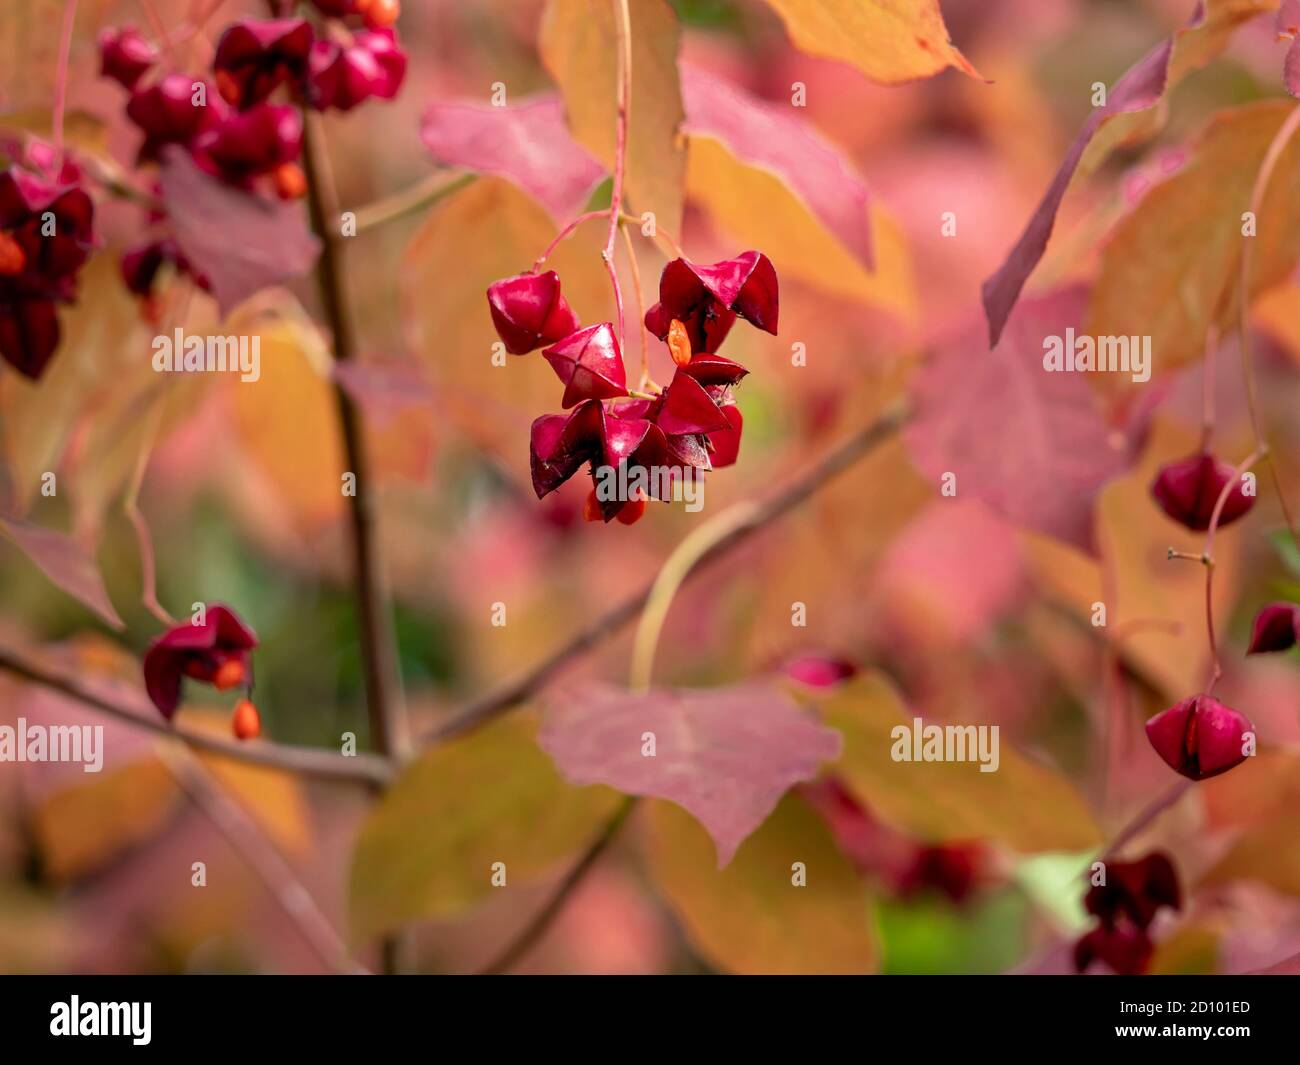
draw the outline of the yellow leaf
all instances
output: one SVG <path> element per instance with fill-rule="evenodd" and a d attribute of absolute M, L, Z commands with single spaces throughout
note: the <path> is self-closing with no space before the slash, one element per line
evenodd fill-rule
<path fill-rule="evenodd" d="M 536 202 L 505 180 L 481 177 L 434 208 L 405 251 L 402 272 L 403 311 L 413 349 L 426 364 L 448 414 L 481 444 L 509 455 L 512 467 L 520 453 L 526 455 L 529 425 L 541 412 L 558 411 L 562 388 L 546 361 L 536 356 L 505 356 L 505 365 L 493 365 L 493 345 L 500 343 L 490 317 L 485 291 L 493 281 L 526 271 L 556 235 L 555 225 Z M 599 254 L 604 235 L 593 222 L 564 242 L 546 264 L 561 274 L 563 294 L 585 323 L 607 320 L 613 315 L 610 285 Z M 635 327 L 634 309 L 627 320 Z"/>
<path fill-rule="evenodd" d="M 30 381 L 12 372 L 0 373 L 0 418 L 6 462 L 19 509 L 25 508 L 37 490 L 44 472 L 56 469 L 76 423 L 102 394 L 119 392 L 123 376 L 135 366 L 148 365 L 150 349 L 134 300 L 120 280 L 116 260 L 110 255 L 93 256 L 81 273 L 80 296 L 75 306 L 58 308 L 62 334 L 59 348 L 39 381 Z"/>
<path fill-rule="evenodd" d="M 975 78 L 979 73 L 950 42 L 938 0 L 765 0 L 781 18 L 795 46 L 805 53 L 850 64 L 874 81 L 889 84 L 929 77 L 951 66 Z"/>
<path fill-rule="evenodd" d="M 232 335 L 242 332 L 260 335 L 260 378 L 232 383 L 235 420 L 243 446 L 293 517 L 306 525 L 326 521 L 340 514 L 344 503 L 341 476 L 345 468 L 334 388 L 326 376 L 327 365 L 322 362 L 320 340 L 303 324 L 288 318 L 266 323 L 231 324 Z"/>
<path fill-rule="evenodd" d="M 974 761 L 911 762 L 893 760 L 891 752 L 896 742 L 891 731 L 901 724 L 911 730 L 913 718 L 886 678 L 869 674 L 849 684 L 822 703 L 824 720 L 844 734 L 844 754 L 834 770 L 853 794 L 874 813 L 905 832 L 933 842 L 972 839 L 993 839 L 1021 853 L 1084 849 L 1100 842 L 1100 834 L 1093 818 L 1071 783 L 1058 773 L 1019 754 L 1004 742 L 1000 743 L 998 769 L 985 774 Z"/>
<path fill-rule="evenodd" d="M 679 233 L 682 212 L 685 153 L 677 133 L 684 114 L 677 70 L 680 28 L 667 0 L 629 0 L 632 48 L 631 93 L 625 185 L 630 213 L 654 212 L 658 223 L 671 233 Z M 545 65 L 562 90 L 571 131 L 575 138 L 613 171 L 615 156 L 617 54 L 614 5 L 608 0 L 551 0 L 540 27 L 539 47 Z"/>
<path fill-rule="evenodd" d="M 1155 370 L 1164 374 L 1201 356 L 1210 324 L 1228 325 L 1234 318 L 1244 213 L 1248 210 L 1254 181 L 1269 144 L 1294 105 L 1289 102 L 1265 101 L 1218 113 L 1199 140 L 1186 167 L 1151 189 L 1119 226 L 1103 252 L 1100 273 L 1092 294 L 1088 332 L 1095 336 L 1150 336 Z M 1253 263 L 1252 296 L 1283 280 L 1295 265 L 1300 241 L 1300 141 L 1293 140 L 1279 160 L 1257 218 Z"/>
<path fill-rule="evenodd" d="M 741 845 L 730 865 L 718 871 L 710 837 L 689 814 L 670 802 L 654 801 L 651 811 L 650 861 L 654 876 L 681 920 L 693 945 L 715 966 L 739 974 L 863 973 L 874 970 L 876 957 L 869 919 L 869 899 L 863 884 L 816 814 L 797 796 L 787 795 L 761 827 Z M 796 886 L 797 862 L 802 864 L 805 886 Z"/>
<path fill-rule="evenodd" d="M 900 226 L 878 203 L 870 208 L 876 271 L 870 272 L 833 234 L 829 234 L 804 203 L 775 175 L 740 162 L 712 137 L 692 136 L 689 140 L 687 184 L 689 196 L 707 209 L 724 229 L 748 247 L 762 248 L 783 275 L 799 278 L 831 294 L 869 303 L 912 323 L 917 317 L 917 299 L 910 255 Z"/>
<path fill-rule="evenodd" d="M 158 759 L 151 757 L 121 769 L 107 772 L 53 793 L 35 808 L 32 823 L 45 872 L 54 879 L 62 882 L 97 870 L 122 851 L 149 838 L 167 821 L 178 794 L 171 774 Z"/>
<path fill-rule="evenodd" d="M 573 788 L 565 783 L 534 739 L 535 723 L 516 715 L 432 750 L 413 762 L 370 814 L 360 832 L 352 864 L 350 896 L 351 929 L 358 942 L 416 919 L 454 914 L 473 906 L 492 891 L 493 865 L 500 862 L 507 888 L 546 873 L 589 842 L 617 805 L 617 793 L 602 787 Z"/>

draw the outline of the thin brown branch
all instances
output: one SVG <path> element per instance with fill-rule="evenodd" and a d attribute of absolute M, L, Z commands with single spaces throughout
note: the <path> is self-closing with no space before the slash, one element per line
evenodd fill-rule
<path fill-rule="evenodd" d="M 250 763 L 272 767 L 308 776 L 378 786 L 387 785 L 394 773 L 387 759 L 363 753 L 347 756 L 326 750 L 305 748 L 260 741 L 247 743 L 224 738 L 166 721 L 154 715 L 145 716 L 123 704 L 87 689 L 69 677 L 61 676 L 23 658 L 9 649 L 0 648 L 0 668 L 28 682 L 40 685 L 132 726 L 178 739 L 191 748 Z"/>
<path fill-rule="evenodd" d="M 569 870 L 543 906 L 519 935 L 515 937 L 497 957 L 480 971 L 479 975 L 498 975 L 509 971 L 541 940 L 583 879 L 612 842 L 622 826 L 639 804 L 639 798 L 632 796 L 625 796 L 619 806 L 602 827 L 587 849 Z"/>
<path fill-rule="evenodd" d="M 477 728 L 523 703 L 560 673 L 570 662 L 618 631 L 638 615 L 649 598 L 654 581 L 603 614 L 515 681 L 470 703 L 419 737 L 423 745 L 441 742 Z M 864 427 L 776 494 L 755 506 L 750 517 L 703 555 L 687 576 L 687 581 L 726 555 L 735 547 L 806 500 L 811 495 L 897 433 L 908 417 L 907 407 L 900 403 Z"/>
<path fill-rule="evenodd" d="M 194 804 L 210 820 L 259 879 L 304 940 L 331 971 L 343 974 L 361 974 L 367 971 L 352 959 L 343 941 L 284 856 L 236 800 L 231 798 L 203 765 L 182 748 L 172 748 L 168 745 L 159 752 L 167 769 Z"/>
<path fill-rule="evenodd" d="M 389 758 L 400 758 L 407 746 L 404 721 L 395 690 L 398 675 L 392 618 L 379 552 L 374 498 L 359 407 L 337 380 L 334 387 L 348 471 L 355 476 L 355 488 L 348 498 L 363 672 L 372 741 L 377 749 Z M 331 332 L 335 361 L 345 363 L 356 357 L 358 347 L 356 330 L 347 293 L 344 250 L 340 233 L 338 204 L 318 116 L 309 113 L 305 115 L 304 161 L 307 171 L 309 213 L 322 247 L 317 271 L 323 305 Z"/>

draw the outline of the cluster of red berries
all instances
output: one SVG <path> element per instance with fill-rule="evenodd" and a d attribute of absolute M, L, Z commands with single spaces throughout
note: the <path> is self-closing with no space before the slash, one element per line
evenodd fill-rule
<path fill-rule="evenodd" d="M 82 176 L 77 166 L 46 143 L 32 140 L 25 144 L 4 145 L 4 153 L 12 161 L 0 174 L 0 357 L 30 379 L 38 379 L 57 347 L 61 333 L 55 305 L 75 299 L 79 270 L 89 257 L 94 241 L 94 204 L 81 185 Z"/>
<path fill-rule="evenodd" d="M 1174 866 L 1166 855 L 1156 852 L 1134 862 L 1108 862 L 1105 866 L 1105 882 L 1091 887 L 1084 899 L 1085 909 L 1097 919 L 1097 925 L 1078 940 L 1074 948 L 1074 959 L 1077 970 L 1082 973 L 1096 961 L 1102 961 L 1118 974 L 1137 975 L 1147 971 L 1154 949 L 1149 929 L 1161 907 L 1181 909 L 1181 891 Z"/>
<path fill-rule="evenodd" d="M 669 262 L 661 275 L 659 301 L 645 314 L 645 329 L 668 344 L 676 369 L 668 386 L 636 397 L 629 392 L 618 338 L 610 321 L 580 329 L 578 317 L 562 295 L 559 276 L 553 271 L 524 274 L 494 282 L 487 292 L 493 323 L 507 351 L 520 356 L 547 344 L 542 353 L 565 386 L 561 406 L 571 413 L 542 415 L 533 422 L 530 439 L 531 480 L 539 500 L 561 486 L 587 462 L 593 478 L 601 467 L 625 471 L 671 469 L 689 477 L 736 462 L 743 421 L 733 399 L 733 388 L 749 371 L 716 352 L 738 316 L 774 335 L 777 329 L 779 302 L 777 273 L 767 256 L 750 250 L 737 257 L 710 265 L 696 265 L 680 257 Z M 636 522 L 646 510 L 646 498 L 605 498 L 593 488 L 583 512 L 588 520 Z M 649 498 L 663 499 L 664 478 L 646 476 Z"/>
<path fill-rule="evenodd" d="M 230 607 L 213 603 L 196 619 L 174 626 L 153 641 L 144 658 L 143 670 L 146 689 L 151 701 L 169 721 L 179 705 L 183 678 L 187 678 L 211 685 L 220 691 L 242 688 L 246 695 L 236 703 L 232 719 L 232 730 L 239 739 L 252 739 L 260 733 L 260 718 L 250 698 L 252 687 L 252 651 L 259 645 L 256 635 Z"/>
<path fill-rule="evenodd" d="M 303 196 L 307 183 L 299 162 L 303 146 L 303 124 L 300 108 L 349 110 L 371 97 L 393 99 L 404 80 L 407 60 L 392 28 L 400 10 L 397 0 L 312 0 L 323 17 L 317 25 L 306 18 L 242 19 L 227 27 L 216 44 L 210 81 L 162 68 L 160 50 L 132 27 L 106 31 L 100 40 L 103 75 L 120 83 L 130 94 L 125 113 L 143 134 L 136 162 L 155 163 L 169 145 L 186 152 L 198 167 L 229 186 L 253 192 L 265 191 L 285 200 Z M 163 237 L 130 250 L 123 261 L 123 278 L 131 291 L 147 299 L 163 266 L 167 265 L 207 287 L 173 241 Z M 284 87 L 290 102 L 274 103 L 271 97 Z"/>

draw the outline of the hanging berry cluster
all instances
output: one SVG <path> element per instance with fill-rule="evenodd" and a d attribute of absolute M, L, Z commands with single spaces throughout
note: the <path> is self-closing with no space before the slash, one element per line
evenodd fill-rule
<path fill-rule="evenodd" d="M 667 344 L 674 363 L 674 377 L 663 389 L 647 380 L 643 390 L 629 391 L 620 345 L 611 321 L 583 328 L 562 294 L 560 279 L 554 271 L 528 273 L 494 282 L 487 291 L 492 320 L 507 351 L 521 356 L 545 344 L 542 354 L 565 386 L 561 406 L 571 413 L 542 415 L 533 422 L 530 440 L 531 481 L 539 500 L 559 487 L 587 463 L 593 479 L 602 467 L 628 473 L 668 468 L 687 478 L 736 462 L 743 422 L 732 392 L 748 370 L 716 352 L 738 316 L 773 335 L 777 330 L 779 299 L 777 274 L 768 257 L 749 251 L 713 265 L 698 265 L 679 257 L 669 262 L 661 275 L 659 301 L 644 314 L 646 331 Z M 587 519 L 633 523 L 646 511 L 646 497 L 610 498 L 592 488 L 584 512 Z M 664 499 L 664 479 L 648 475 L 643 479 L 649 498 Z"/>
<path fill-rule="evenodd" d="M 255 194 L 295 200 L 306 192 L 306 179 L 298 163 L 304 146 L 301 108 L 348 111 L 370 98 L 393 99 L 403 82 L 408 60 L 392 28 L 400 9 L 396 0 L 313 0 L 318 18 L 239 19 L 224 30 L 217 43 L 211 66 L 211 81 L 167 68 L 159 49 L 132 27 L 106 31 L 101 39 L 102 73 L 130 92 L 125 114 L 144 135 L 137 154 L 137 164 L 154 164 L 169 145 L 184 151 L 200 169 L 228 185 Z M 123 279 L 130 290 L 148 301 L 164 265 L 189 276 L 201 287 L 208 287 L 171 238 L 162 234 L 128 251 L 122 262 Z M 166 219 L 154 211 L 150 221 L 160 223 Z M 279 93 L 289 102 L 274 102 Z"/>
<path fill-rule="evenodd" d="M 1074 960 L 1078 972 L 1084 972 L 1096 961 L 1102 961 L 1118 974 L 1133 975 L 1144 973 L 1149 966 L 1154 947 L 1149 930 L 1161 907 L 1181 909 L 1181 891 L 1173 864 L 1166 855 L 1156 852 L 1133 862 L 1108 862 L 1104 864 L 1104 879 L 1090 888 L 1084 899 L 1085 908 L 1097 921 L 1097 925 L 1078 940 L 1074 948 Z"/>
<path fill-rule="evenodd" d="M 0 172 L 0 357 L 30 379 L 38 379 L 58 346 L 60 334 L 56 305 L 75 300 L 78 275 L 94 244 L 94 203 L 82 187 L 82 175 L 78 167 L 50 145 L 33 139 L 26 144 L 5 145 L 5 154 L 13 161 Z"/>

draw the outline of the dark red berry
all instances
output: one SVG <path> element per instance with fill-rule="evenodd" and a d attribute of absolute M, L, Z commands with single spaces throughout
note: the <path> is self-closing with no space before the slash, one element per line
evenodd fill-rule
<path fill-rule="evenodd" d="M 524 274 L 494 282 L 487 291 L 493 323 L 508 352 L 518 355 L 529 353 L 542 344 L 560 341 L 575 332 L 579 326 L 578 318 L 563 297 L 559 277 L 553 270 L 537 274 Z"/>
<path fill-rule="evenodd" d="M 125 88 L 132 90 L 140 79 L 158 61 L 158 50 L 133 27 L 125 27 L 120 30 L 106 28 L 100 36 L 101 74 L 117 81 Z"/>
<path fill-rule="evenodd" d="M 709 265 L 695 264 L 681 258 L 670 261 L 661 275 L 659 301 L 646 312 L 645 321 L 646 328 L 659 339 L 667 339 L 674 320 L 683 322 L 692 352 L 716 352 L 739 314 L 764 331 L 776 334 L 779 309 L 778 281 L 774 267 L 767 257 L 756 251 L 748 251 L 733 259 Z"/>
<path fill-rule="evenodd" d="M 1085 909 L 1105 924 L 1113 925 L 1124 919 L 1141 929 L 1149 927 L 1160 907 L 1181 908 L 1181 893 L 1176 872 L 1170 859 L 1162 853 L 1155 852 L 1133 862 L 1110 861 L 1105 863 L 1105 884 L 1092 884 L 1084 899 Z"/>
<path fill-rule="evenodd" d="M 1300 642 L 1300 606 L 1290 603 L 1280 602 L 1268 605 L 1261 609 L 1254 620 L 1248 654 L 1254 654 L 1285 651 Z"/>
<path fill-rule="evenodd" d="M 1195 532 L 1207 530 L 1221 490 L 1236 476 L 1234 468 L 1205 451 L 1162 466 L 1151 488 L 1154 498 L 1169 517 Z M 1237 482 L 1230 490 L 1219 520 L 1220 527 L 1227 526 L 1251 509 L 1255 497 L 1245 495 L 1241 481 L 1238 477 Z"/>
<path fill-rule="evenodd" d="M 1208 695 L 1200 694 L 1184 700 L 1154 716 L 1146 724 L 1146 732 L 1153 748 L 1175 771 L 1193 780 L 1202 780 L 1229 771 L 1247 758 L 1247 734 L 1254 734 L 1253 725 L 1245 716 Z"/>
<path fill-rule="evenodd" d="M 398 44 L 391 29 L 358 31 L 348 45 L 326 39 L 314 41 L 308 58 L 307 97 L 312 106 L 322 110 L 330 108 L 347 111 L 370 98 L 392 99 L 400 89 L 407 68 L 407 56 Z"/>
<path fill-rule="evenodd" d="M 281 19 L 241 19 L 230 26 L 222 35 L 217 45 L 213 63 L 215 79 L 224 99 L 243 110 L 263 101 L 282 84 L 289 80 L 298 81 L 305 77 L 313 36 L 310 23 L 300 18 Z"/>
<path fill-rule="evenodd" d="M 1139 975 L 1147 971 L 1155 947 L 1145 931 L 1131 926 L 1109 927 L 1102 925 L 1084 935 L 1075 945 L 1074 960 L 1077 971 L 1083 973 L 1096 961 L 1103 962 L 1116 973 L 1122 975 Z"/>
<path fill-rule="evenodd" d="M 202 624 L 182 623 L 168 630 L 152 643 L 144 658 L 143 669 L 146 688 L 151 700 L 165 718 L 170 718 L 179 703 L 182 678 L 187 677 L 211 684 L 229 681 L 233 675 L 231 664 L 238 664 L 241 676 L 240 683 L 248 676 L 251 652 L 258 645 L 256 635 L 229 607 L 217 604 L 208 607 Z"/>

